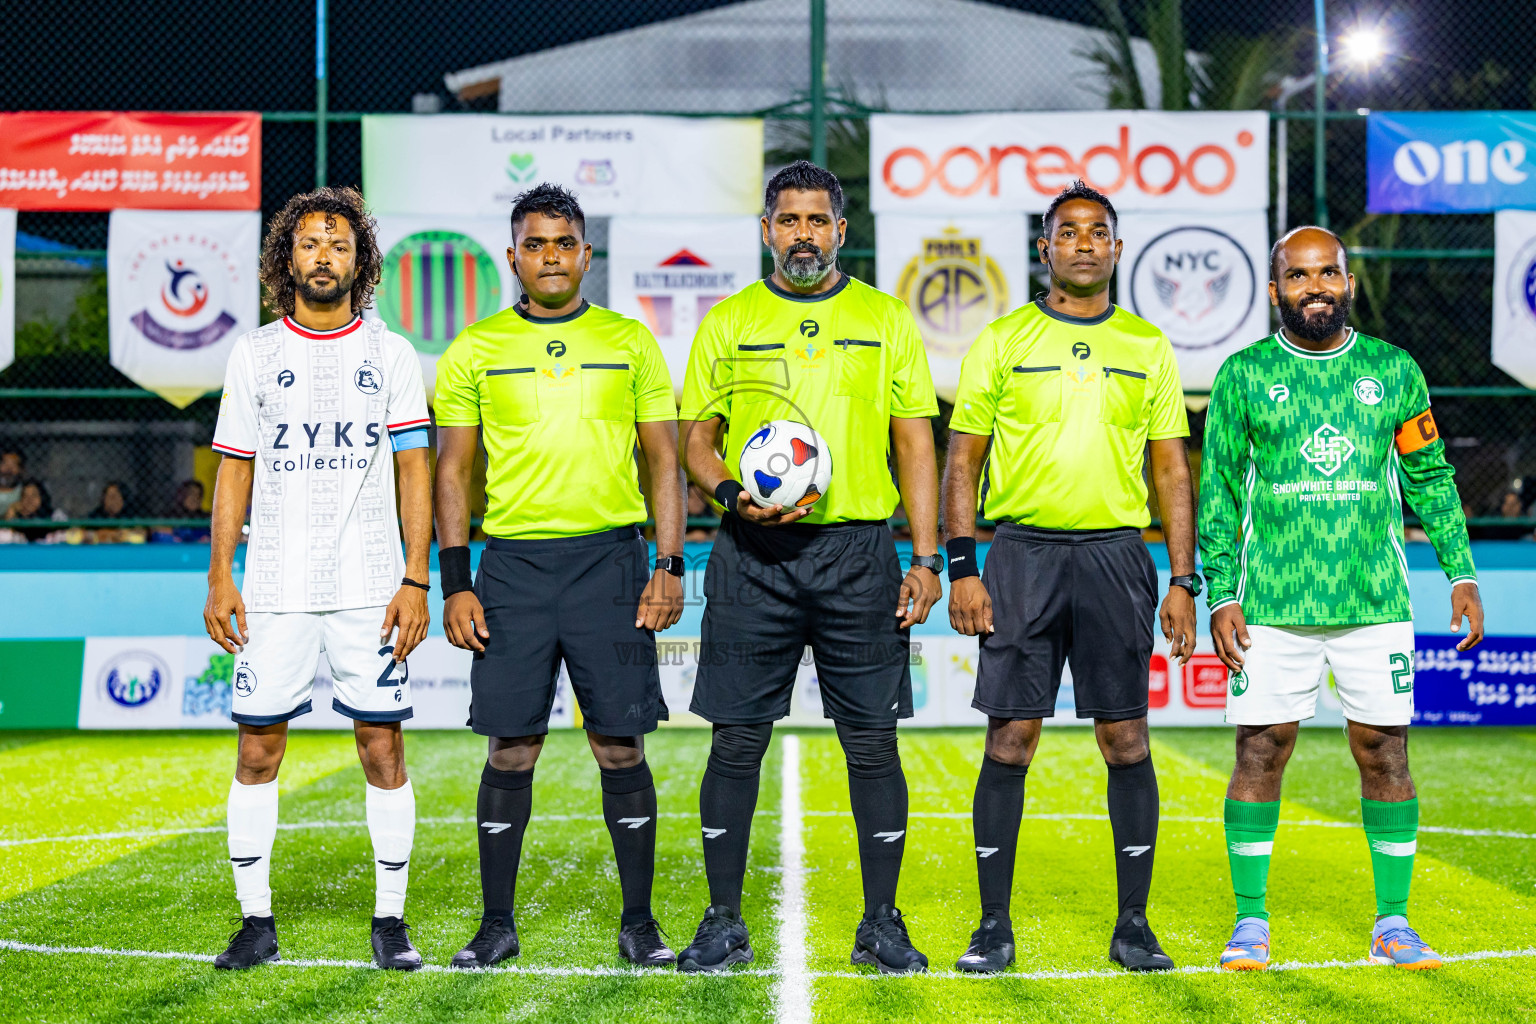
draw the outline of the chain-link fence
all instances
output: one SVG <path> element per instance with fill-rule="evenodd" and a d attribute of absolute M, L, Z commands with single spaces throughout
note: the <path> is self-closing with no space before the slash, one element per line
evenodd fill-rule
<path fill-rule="evenodd" d="M 262 110 L 262 212 L 315 183 L 361 184 L 361 115 L 365 112 L 445 112 L 754 114 L 765 118 L 769 168 L 803 155 L 826 163 L 842 178 L 850 203 L 844 269 L 868 281 L 875 276 L 868 154 L 870 113 L 1123 107 L 1270 110 L 1274 150 L 1272 221 L 1278 228 L 1323 219 L 1345 237 L 1360 284 L 1356 325 L 1407 349 L 1424 368 L 1467 509 L 1485 536 L 1529 536 L 1536 475 L 1536 397 L 1491 365 L 1492 215 L 1367 215 L 1364 109 L 1515 109 L 1536 107 L 1536 55 L 1526 43 L 1536 12 L 1525 0 L 1424 0 L 1384 5 L 1367 23 L 1342 4 L 1327 4 L 1333 64 L 1325 78 L 1324 162 L 1317 187 L 1316 39 L 1310 3 L 1233 4 L 1226 0 L 614 0 L 558 5 L 471 0 L 451 7 L 344 0 L 237 5 L 201 10 L 190 29 L 185 6 L 163 0 L 82 10 L 50 0 L 0 25 L 0 87 L 14 109 Z M 140 526 L 184 518 L 187 480 L 212 484 L 215 400 L 205 397 L 181 411 L 136 387 L 107 361 L 104 214 L 22 213 L 18 220 L 17 360 L 0 375 L 0 446 L 26 454 L 25 474 L 49 483 L 53 507 L 78 522 L 101 509 L 105 485 L 118 481 Z M 599 260 L 588 281 L 603 291 L 606 226 L 592 225 Z M 1362 28 L 1386 42 L 1383 54 L 1348 50 Z M 1198 451 L 1204 416 L 1194 413 L 1192 445 Z"/>

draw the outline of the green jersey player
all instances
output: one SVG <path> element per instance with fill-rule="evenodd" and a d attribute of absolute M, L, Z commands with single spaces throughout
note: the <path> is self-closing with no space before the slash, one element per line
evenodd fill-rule
<path fill-rule="evenodd" d="M 1281 313 L 1282 330 L 1228 358 L 1216 376 L 1206 425 L 1199 517 L 1200 546 L 1209 583 L 1212 638 L 1230 674 L 1226 719 L 1237 726 L 1237 756 L 1223 815 L 1237 907 L 1237 925 L 1220 961 L 1228 970 L 1261 969 L 1268 965 L 1270 941 L 1265 889 L 1285 766 L 1293 750 L 1300 720 L 1312 717 L 1325 666 L 1332 670 L 1362 782 L 1362 813 L 1373 865 L 1377 910 L 1370 960 L 1418 969 L 1441 966 L 1439 958 L 1407 923 L 1406 912 L 1419 812 L 1405 750 L 1413 708 L 1414 635 L 1403 540 L 1402 499 L 1414 508 L 1452 585 L 1452 632 L 1470 620 L 1462 651 L 1481 641 L 1483 616 L 1463 515 L 1420 369 L 1405 351 L 1346 327 L 1355 285 L 1341 240 L 1324 229 L 1306 226 L 1283 236 L 1272 251 L 1270 297 Z"/>

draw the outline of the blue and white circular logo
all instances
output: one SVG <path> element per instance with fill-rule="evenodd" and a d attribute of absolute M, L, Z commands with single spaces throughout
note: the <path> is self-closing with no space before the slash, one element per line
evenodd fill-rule
<path fill-rule="evenodd" d="M 1505 285 L 1507 306 L 1516 317 L 1530 323 L 1536 323 L 1536 238 L 1526 242 L 1510 265 Z"/>
<path fill-rule="evenodd" d="M 355 384 L 358 390 L 366 394 L 377 394 L 382 388 L 382 376 L 378 368 L 366 362 L 355 372 Z"/>
<path fill-rule="evenodd" d="M 165 662 L 152 652 L 140 650 L 123 651 L 111 658 L 103 668 L 99 680 L 104 693 L 118 705 L 129 708 L 140 707 L 150 702 L 163 690 L 170 679 L 170 671 Z"/>
<path fill-rule="evenodd" d="M 243 664 L 236 669 L 233 680 L 233 690 L 241 696 L 247 697 L 251 696 L 257 686 L 257 679 L 256 675 L 249 665 Z"/>

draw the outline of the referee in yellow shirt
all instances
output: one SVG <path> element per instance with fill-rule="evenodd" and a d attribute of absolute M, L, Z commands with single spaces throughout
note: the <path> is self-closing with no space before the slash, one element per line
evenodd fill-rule
<path fill-rule="evenodd" d="M 1177 365 L 1169 341 L 1157 327 L 1111 304 L 1108 290 L 1121 250 L 1114 209 L 1108 198 L 1079 181 L 1052 200 L 1037 246 L 1050 277 L 1049 293 L 990 324 L 963 359 L 943 489 L 950 564 L 952 625 L 962 634 L 981 636 L 974 707 L 988 715 L 985 752 L 972 806 L 982 912 L 981 923 L 956 968 L 973 972 L 1000 972 L 1015 959 L 1009 907 L 1025 781 L 1044 719 L 1053 715 L 1064 663 L 1071 665 L 1077 717 L 1094 719 L 1096 739 L 1108 767 L 1108 807 L 1116 851 L 1119 905 L 1109 956 L 1130 970 L 1165 970 L 1174 967 L 1148 926 L 1145 914 L 1156 843 L 1159 797 L 1147 738 L 1148 680 L 1157 605 L 1155 568 L 1139 532 L 1150 523 L 1143 469 L 1148 450 L 1173 577 L 1161 610 L 1162 630 L 1182 664 L 1194 652 L 1194 598 L 1201 584 L 1195 572 L 1192 490 L 1184 442 L 1188 429 Z M 999 523 L 983 576 L 978 573 L 974 530 L 979 498 L 983 516 Z"/>
<path fill-rule="evenodd" d="M 935 457 L 932 424 L 937 406 L 922 340 L 905 304 L 840 272 L 836 256 L 845 232 L 842 188 L 830 171 L 799 160 L 775 174 L 766 187 L 763 239 L 774 255 L 775 273 L 716 304 L 699 327 L 690 356 L 680 416 L 688 474 L 726 509 L 706 570 L 702 642 L 691 710 L 714 724 L 713 744 L 699 794 L 704 851 L 711 901 L 692 943 L 679 954 L 679 970 L 718 970 L 754 958 L 740 904 L 760 768 L 775 721 L 788 715 L 799 663 L 810 645 L 825 714 L 834 721 L 848 763 L 851 810 L 858 836 L 865 913 L 856 930 L 852 960 L 890 973 L 926 969 L 927 959 L 913 948 L 895 901 L 907 825 L 907 789 L 897 749 L 896 720 L 913 715 L 908 628 L 924 619 L 940 595 Z M 783 418 L 810 424 L 827 444 L 834 471 L 826 493 L 809 509 L 758 508 L 737 480 L 741 450 L 762 424 Z M 888 525 L 899 496 L 911 521 L 914 557 L 904 576 Z"/>
<path fill-rule="evenodd" d="M 658 801 L 641 739 L 667 717 L 659 682 L 654 635 L 680 618 L 684 508 L 672 389 L 661 349 L 642 324 L 584 301 L 580 287 L 591 258 L 582 212 L 573 194 L 545 183 L 519 196 L 512 211 L 509 259 L 526 295 L 516 306 L 467 327 L 438 361 L 435 405 L 438 434 L 436 508 L 446 635 L 452 644 L 472 651 L 470 726 L 491 739 L 476 806 L 484 913 L 477 935 L 451 960 L 454 967 L 482 969 L 518 953 L 513 897 L 524 832 L 530 818 L 533 769 L 547 733 L 560 662 L 564 660 L 600 770 L 604 816 L 614 845 L 623 899 L 618 945 L 622 957 L 641 966 L 669 966 L 675 961 L 650 911 Z M 487 546 L 472 583 L 468 543 L 469 489 L 479 434 L 487 451 Z M 658 559 L 653 568 L 638 526 L 647 514 L 636 471 L 637 441 L 657 526 Z"/>

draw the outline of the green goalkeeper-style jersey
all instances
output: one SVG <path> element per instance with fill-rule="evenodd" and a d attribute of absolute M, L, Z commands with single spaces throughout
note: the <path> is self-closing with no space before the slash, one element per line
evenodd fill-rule
<path fill-rule="evenodd" d="M 1404 350 L 1351 330 L 1343 345 L 1327 352 L 1313 353 L 1293 345 L 1279 332 L 1228 357 L 1215 378 L 1202 450 L 1199 531 L 1211 611 L 1237 601 L 1247 622 L 1271 625 L 1359 625 L 1411 619 L 1402 513 L 1404 497 L 1419 516 L 1447 577 L 1454 583 L 1475 578 L 1465 521 L 1420 369 Z"/>

